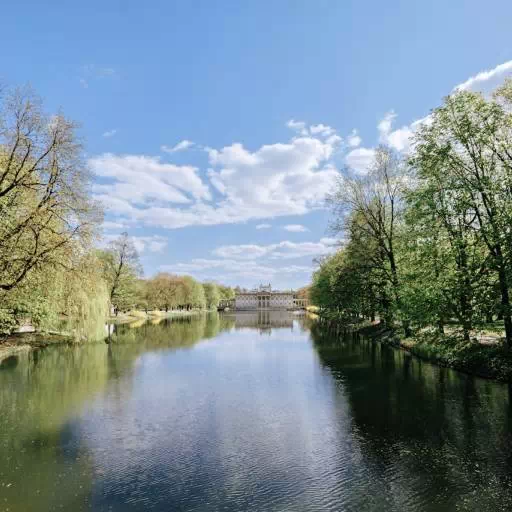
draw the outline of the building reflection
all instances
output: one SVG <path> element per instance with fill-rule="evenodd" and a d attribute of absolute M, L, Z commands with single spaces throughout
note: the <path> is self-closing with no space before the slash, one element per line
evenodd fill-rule
<path fill-rule="evenodd" d="M 235 320 L 235 329 L 243 329 L 247 328 L 258 329 L 261 334 L 270 334 L 273 328 L 285 329 L 287 328 L 293 331 L 295 324 L 302 316 L 287 311 L 265 310 L 256 311 L 238 312 L 231 315 Z"/>

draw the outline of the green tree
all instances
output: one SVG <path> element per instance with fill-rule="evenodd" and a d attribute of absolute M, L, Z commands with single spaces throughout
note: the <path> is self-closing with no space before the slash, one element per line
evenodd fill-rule
<path fill-rule="evenodd" d="M 459 271 L 465 274 L 465 290 L 469 288 L 474 269 L 463 270 L 467 265 L 467 250 L 471 250 L 462 234 L 472 230 L 486 247 L 488 267 L 497 274 L 501 300 L 500 312 L 503 317 L 508 345 L 512 347 L 512 320 L 510 302 L 510 263 L 512 255 L 511 232 L 510 227 L 512 220 L 512 154 L 510 150 L 512 142 L 512 118 L 507 86 L 492 99 L 487 99 L 476 93 L 461 91 L 447 98 L 442 106 L 434 110 L 430 117 L 430 122 L 424 125 L 417 135 L 415 151 L 412 161 L 421 179 L 443 184 L 445 203 L 440 205 L 439 210 L 444 212 L 445 229 L 450 232 L 450 240 L 458 240 L 456 249 L 459 253 Z M 452 215 L 452 208 L 456 208 L 456 214 Z"/>
<path fill-rule="evenodd" d="M 133 242 L 125 231 L 116 239 L 111 242 L 106 250 L 98 252 L 101 260 L 103 269 L 103 276 L 108 286 L 110 301 L 116 310 L 123 309 L 127 309 L 133 306 L 136 301 L 137 287 L 137 279 L 142 273 L 139 257 Z"/>
<path fill-rule="evenodd" d="M 21 284 L 33 271 L 46 270 L 51 267 L 62 269 L 72 268 L 83 253 L 88 251 L 101 217 L 101 212 L 89 195 L 90 176 L 82 158 L 82 148 L 75 134 L 75 125 L 61 114 L 49 116 L 44 113 L 40 99 L 29 89 L 15 89 L 0 100 L 0 290 L 12 290 Z"/>
<path fill-rule="evenodd" d="M 205 297 L 205 301 L 207 309 L 216 309 L 218 306 L 221 299 L 221 294 L 218 285 L 214 283 L 207 282 L 203 284 L 204 291 Z"/>
<path fill-rule="evenodd" d="M 383 288 L 391 292 L 384 303 L 387 309 L 384 316 L 385 320 L 392 323 L 395 316 L 404 312 L 402 301 L 398 255 L 396 249 L 399 228 L 403 213 L 403 196 L 406 186 L 406 174 L 403 161 L 387 147 L 379 147 L 376 151 L 374 161 L 366 174 L 359 174 L 348 171 L 340 175 L 336 189 L 328 197 L 328 202 L 334 214 L 333 229 L 335 233 L 346 233 L 350 230 L 350 236 L 363 237 L 375 246 L 374 254 L 379 257 L 374 263 L 379 265 L 382 278 L 387 282 Z M 402 316 L 402 322 L 407 334 L 409 330 L 408 320 Z"/>

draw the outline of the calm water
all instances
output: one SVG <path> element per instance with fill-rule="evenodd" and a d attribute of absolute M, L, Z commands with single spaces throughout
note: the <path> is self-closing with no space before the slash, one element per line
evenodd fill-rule
<path fill-rule="evenodd" d="M 411 358 L 406 353 L 352 338 L 333 340 L 305 318 L 267 313 L 182 319 L 119 329 L 110 345 L 101 343 L 78 347 L 59 347 L 9 360 L 0 367 L 0 510 L 19 511 L 242 511 L 488 511 L 512 509 L 512 401 L 509 387 L 440 369 Z"/>

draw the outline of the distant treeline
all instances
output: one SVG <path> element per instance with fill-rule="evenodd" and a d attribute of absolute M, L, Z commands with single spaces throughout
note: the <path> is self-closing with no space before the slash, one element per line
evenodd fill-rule
<path fill-rule="evenodd" d="M 473 329 L 493 321 L 500 321 L 508 346 L 512 346 L 512 326 L 510 296 L 512 281 L 512 82 L 508 81 L 490 96 L 467 91 L 458 91 L 446 98 L 443 104 L 420 122 L 407 157 L 397 154 L 387 147 L 378 147 L 373 163 L 363 175 L 347 170 L 340 174 L 338 185 L 328 200 L 334 214 L 333 231 L 342 234 L 341 248 L 333 255 L 322 261 L 313 278 L 310 298 L 325 314 L 350 322 L 378 318 L 390 326 L 401 326 L 407 335 L 424 326 L 435 326 L 442 332 L 448 322 L 456 322 L 464 339 L 469 340 Z"/>
<path fill-rule="evenodd" d="M 149 279 L 140 278 L 142 271 L 137 252 L 132 241 L 127 233 L 123 233 L 104 250 L 96 251 L 103 274 L 103 278 L 109 290 L 109 301 L 116 313 L 120 310 L 139 309 L 147 310 L 156 309 L 168 311 L 172 309 L 189 310 L 194 308 L 207 309 L 216 309 L 221 300 L 231 300 L 235 294 L 234 289 L 212 282 L 202 283 L 189 276 L 180 276 L 162 272 Z"/>

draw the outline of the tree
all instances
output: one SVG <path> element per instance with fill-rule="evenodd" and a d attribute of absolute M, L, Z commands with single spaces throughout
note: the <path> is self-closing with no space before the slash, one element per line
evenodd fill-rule
<path fill-rule="evenodd" d="M 235 298 L 235 291 L 236 290 L 231 287 L 222 285 L 218 285 L 219 290 L 221 298 L 221 300 L 231 300 Z"/>
<path fill-rule="evenodd" d="M 210 282 L 205 282 L 207 283 L 203 283 L 204 292 L 205 296 L 205 300 L 207 309 L 216 309 L 218 306 L 221 299 L 221 294 L 218 285 Z"/>
<path fill-rule="evenodd" d="M 154 307 L 161 309 L 165 309 L 166 312 L 173 307 L 183 305 L 184 297 L 183 289 L 184 285 L 183 280 L 181 277 L 167 273 L 158 273 L 155 277 L 148 281 L 148 302 Z"/>
<path fill-rule="evenodd" d="M 116 239 L 111 242 L 106 250 L 100 252 L 100 256 L 103 266 L 103 272 L 104 278 L 107 283 L 109 290 L 110 301 L 116 310 L 129 308 L 135 302 L 137 279 L 142 273 L 139 257 L 133 242 L 125 231 Z"/>
<path fill-rule="evenodd" d="M 82 148 L 75 134 L 75 125 L 62 115 L 49 116 L 44 113 L 39 98 L 29 89 L 16 89 L 0 100 L 0 290 L 12 290 L 21 284 L 33 270 L 52 267 L 72 268 L 88 248 L 101 217 L 98 206 L 90 198 L 88 191 L 90 176 L 82 159 Z"/>
<path fill-rule="evenodd" d="M 403 196 L 406 180 L 403 161 L 388 148 L 380 146 L 376 151 L 373 163 L 365 175 L 352 173 L 348 170 L 340 176 L 335 191 L 328 196 L 327 200 L 335 216 L 332 226 L 334 233 L 346 233 L 349 227 L 352 235 L 363 236 L 375 245 L 375 253 L 378 257 L 375 262 L 389 287 L 391 293 L 386 305 L 387 309 L 384 318 L 391 323 L 396 313 L 403 312 L 398 261 L 396 250 L 397 234 L 403 211 Z M 409 328 L 407 319 L 403 318 L 404 329 L 408 332 Z"/>
<path fill-rule="evenodd" d="M 487 275 L 487 253 L 479 232 L 474 230 L 471 224 L 474 215 L 467 205 L 463 189 L 451 188 L 452 184 L 441 175 L 422 169 L 418 169 L 415 189 L 408 194 L 407 228 L 403 246 L 404 266 L 405 294 L 410 315 L 420 324 L 427 322 L 437 323 L 443 333 L 445 320 L 451 316 L 455 316 L 461 324 L 465 339 L 469 340 L 477 309 L 477 291 L 485 286 Z"/>
<path fill-rule="evenodd" d="M 487 100 L 480 94 L 462 91 L 448 97 L 442 106 L 434 110 L 430 117 L 430 122 L 424 125 L 417 135 L 415 152 L 412 162 L 422 179 L 443 183 L 444 190 L 453 197 L 446 205 L 448 215 L 452 217 L 451 208 L 455 205 L 458 214 L 459 230 L 472 230 L 487 248 L 488 266 L 497 275 L 501 299 L 500 313 L 504 320 L 507 344 L 512 347 L 512 320 L 510 300 L 512 237 L 510 227 L 512 220 L 512 119 L 510 98 L 509 94 L 511 87 L 509 83 L 503 89 L 499 90 L 494 99 Z M 464 261 L 465 255 L 460 253 L 460 266 L 467 265 Z M 445 223 L 446 230 L 456 228 L 450 221 L 451 228 Z M 458 242 L 459 251 L 464 247 Z M 452 240 L 457 233 L 452 232 Z"/>
<path fill-rule="evenodd" d="M 206 305 L 206 301 L 205 292 L 202 284 L 197 281 L 193 278 L 189 276 L 183 276 L 184 288 L 184 303 L 188 309 L 194 308 L 198 308 L 203 309 Z"/>

